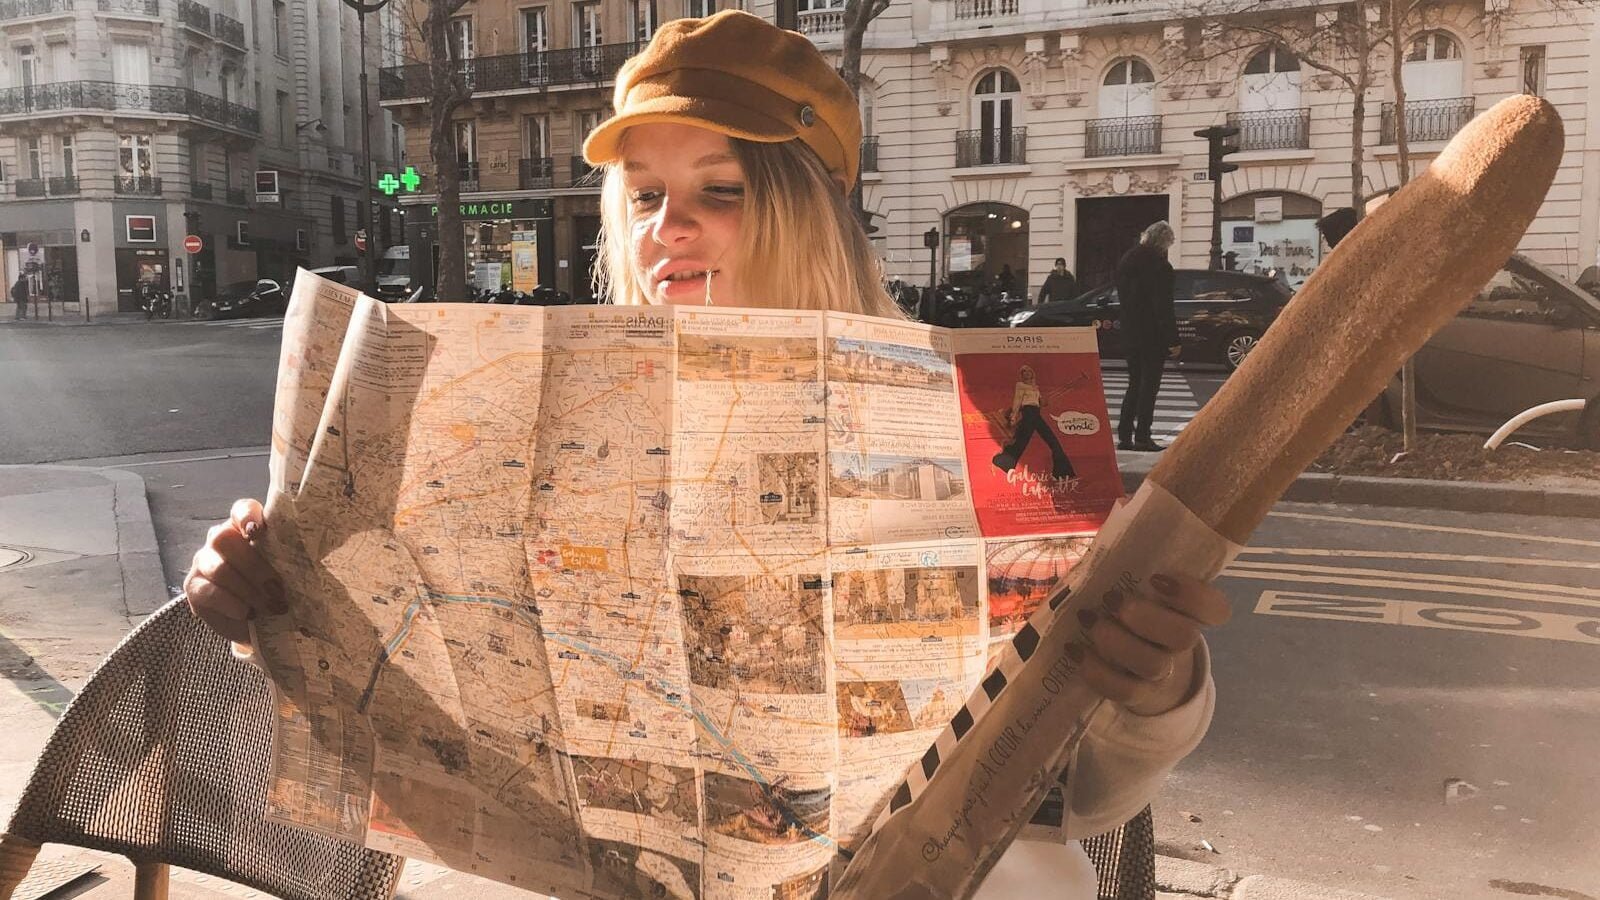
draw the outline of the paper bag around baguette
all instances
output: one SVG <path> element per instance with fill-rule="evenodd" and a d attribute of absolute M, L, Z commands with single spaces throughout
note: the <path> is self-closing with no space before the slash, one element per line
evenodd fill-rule
<path fill-rule="evenodd" d="M 1072 613 L 1095 605 L 1114 587 L 1137 588 L 1154 571 L 1212 579 L 1299 473 L 1337 436 L 1414 352 L 1473 296 L 1513 252 L 1551 185 L 1564 147 L 1563 127 L 1553 106 L 1533 96 L 1504 99 L 1467 125 L 1424 172 L 1365 220 L 1318 268 L 1245 362 L 1172 444 L 1131 503 L 1114 514 L 1064 590 L 1043 606 L 1002 658 L 991 676 L 879 811 L 871 835 L 859 844 L 831 893 L 834 900 L 941 900 L 970 897 L 1061 773 L 1100 701 L 1075 675 L 1083 638 Z"/>

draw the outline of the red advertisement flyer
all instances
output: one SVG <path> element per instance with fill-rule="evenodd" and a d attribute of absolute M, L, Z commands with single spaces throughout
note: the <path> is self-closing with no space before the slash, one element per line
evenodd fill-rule
<path fill-rule="evenodd" d="M 1123 493 L 1102 384 L 1096 340 L 1090 329 L 1053 328 L 1032 330 L 976 329 L 956 333 L 955 358 L 967 467 L 980 531 L 986 537 L 1095 531 Z"/>

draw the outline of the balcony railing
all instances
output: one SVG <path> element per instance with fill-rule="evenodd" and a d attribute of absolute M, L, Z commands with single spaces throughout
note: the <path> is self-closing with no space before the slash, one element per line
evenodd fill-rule
<path fill-rule="evenodd" d="M 15 190 L 17 198 L 38 198 L 47 196 L 47 181 L 42 178 L 29 178 L 27 179 L 18 179 L 15 183 Z"/>
<path fill-rule="evenodd" d="M 98 0 L 98 9 L 102 12 L 113 12 L 132 13 L 152 17 L 160 17 L 159 0 Z"/>
<path fill-rule="evenodd" d="M 0 0 L 0 20 L 9 20 L 56 14 L 70 14 L 72 10 L 72 0 Z"/>
<path fill-rule="evenodd" d="M 797 16 L 798 29 L 802 34 L 813 35 L 832 34 L 842 32 L 844 28 L 844 9 L 825 9 L 821 10 L 799 12 Z"/>
<path fill-rule="evenodd" d="M 1258 111 L 1229 113 L 1228 126 L 1239 128 L 1238 145 L 1242 151 L 1297 149 L 1309 149 L 1309 131 L 1310 109 Z"/>
<path fill-rule="evenodd" d="M 245 38 L 245 28 L 242 22 L 220 13 L 213 13 L 213 34 L 219 39 L 225 42 L 241 48 L 246 47 Z"/>
<path fill-rule="evenodd" d="M 188 27 L 209 35 L 212 31 L 212 18 L 210 10 L 205 6 L 193 0 L 177 0 L 177 9 L 180 20 Z"/>
<path fill-rule="evenodd" d="M 996 165 L 1026 164 L 1026 128 L 1021 128 L 974 130 L 957 132 L 957 168 Z"/>
<path fill-rule="evenodd" d="M 115 179 L 115 192 L 121 195 L 158 196 L 162 195 L 162 181 L 160 177 L 144 176 L 131 176 L 117 175 Z"/>
<path fill-rule="evenodd" d="M 231 187 L 226 189 L 226 201 L 230 206 L 243 207 L 247 204 L 247 197 L 245 189 Z"/>
<path fill-rule="evenodd" d="M 190 186 L 190 192 L 193 199 L 200 200 L 211 200 L 215 197 L 213 187 L 210 183 L 200 182 L 192 182 Z"/>
<path fill-rule="evenodd" d="M 525 158 L 519 161 L 519 188 L 525 190 L 553 189 L 554 185 L 554 158 Z"/>
<path fill-rule="evenodd" d="M 101 81 L 70 81 L 0 89 L 0 116 L 86 109 L 126 111 L 144 111 L 163 114 L 183 115 L 239 131 L 259 133 L 258 111 L 189 89 L 175 86 L 127 84 Z"/>
<path fill-rule="evenodd" d="M 879 172 L 878 161 L 879 138 L 873 134 L 862 138 L 860 154 L 860 172 Z"/>
<path fill-rule="evenodd" d="M 459 191 L 464 192 L 475 192 L 479 190 L 480 167 L 478 161 L 459 162 L 457 167 L 459 182 Z"/>
<path fill-rule="evenodd" d="M 589 165 L 582 155 L 573 155 L 570 161 L 571 169 L 571 187 L 597 187 L 600 182 L 600 169 Z"/>
<path fill-rule="evenodd" d="M 49 193 L 53 196 L 60 196 L 73 195 L 79 193 L 79 179 L 75 176 L 51 176 L 48 181 Z"/>
<path fill-rule="evenodd" d="M 1020 7 L 1020 0 L 957 0 L 955 8 L 955 20 L 983 20 L 1018 15 Z"/>
<path fill-rule="evenodd" d="M 561 50 L 479 57 L 461 61 L 459 70 L 472 92 L 536 89 L 560 85 L 599 84 L 612 80 L 623 62 L 639 50 L 641 44 L 630 42 Z M 425 99 L 431 95 L 428 64 L 415 64 L 380 69 L 379 88 L 380 100 Z"/>
<path fill-rule="evenodd" d="M 1409 101 L 1405 102 L 1406 134 L 1408 142 L 1436 142 L 1450 140 L 1475 114 L 1475 98 L 1454 98 L 1450 99 Z M 1396 143 L 1394 103 L 1386 102 L 1382 107 L 1380 126 L 1380 144 L 1391 145 Z"/>
<path fill-rule="evenodd" d="M 1086 126 L 1085 157 L 1092 158 L 1151 154 L 1160 153 L 1162 146 L 1162 117 L 1152 116 L 1109 118 L 1090 120 Z"/>

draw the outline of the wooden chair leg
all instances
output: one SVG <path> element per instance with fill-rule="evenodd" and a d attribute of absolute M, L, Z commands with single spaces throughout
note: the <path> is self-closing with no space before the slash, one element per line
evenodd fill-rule
<path fill-rule="evenodd" d="M 0 835 L 0 900 L 10 900 L 16 888 L 26 877 L 40 850 L 40 845 L 11 834 Z"/>
<path fill-rule="evenodd" d="M 170 867 L 162 863 L 136 863 L 136 876 L 134 894 L 134 900 L 167 900 L 170 881 Z"/>

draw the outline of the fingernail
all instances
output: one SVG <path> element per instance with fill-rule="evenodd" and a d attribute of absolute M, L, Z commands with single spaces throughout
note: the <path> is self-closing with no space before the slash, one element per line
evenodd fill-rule
<path fill-rule="evenodd" d="M 249 539 L 253 540 L 256 536 L 260 529 L 259 523 L 255 521 L 249 521 L 244 526 L 244 535 Z"/>
<path fill-rule="evenodd" d="M 1123 596 L 1120 590 L 1114 589 L 1106 592 L 1103 596 L 1102 604 L 1108 612 L 1114 612 L 1119 608 L 1123 601 Z"/>
<path fill-rule="evenodd" d="M 1152 574 L 1150 579 L 1153 586 L 1162 593 L 1168 595 L 1173 595 L 1177 593 L 1178 589 L 1178 585 L 1175 580 L 1164 574 Z"/>
<path fill-rule="evenodd" d="M 1081 663 L 1085 654 L 1084 648 L 1080 645 L 1075 643 L 1069 645 L 1065 648 L 1064 653 L 1074 664 Z"/>
<path fill-rule="evenodd" d="M 1084 609 L 1079 611 L 1075 614 L 1083 629 L 1087 630 L 1093 626 L 1098 619 L 1098 615 L 1095 611 L 1088 609 Z"/>

